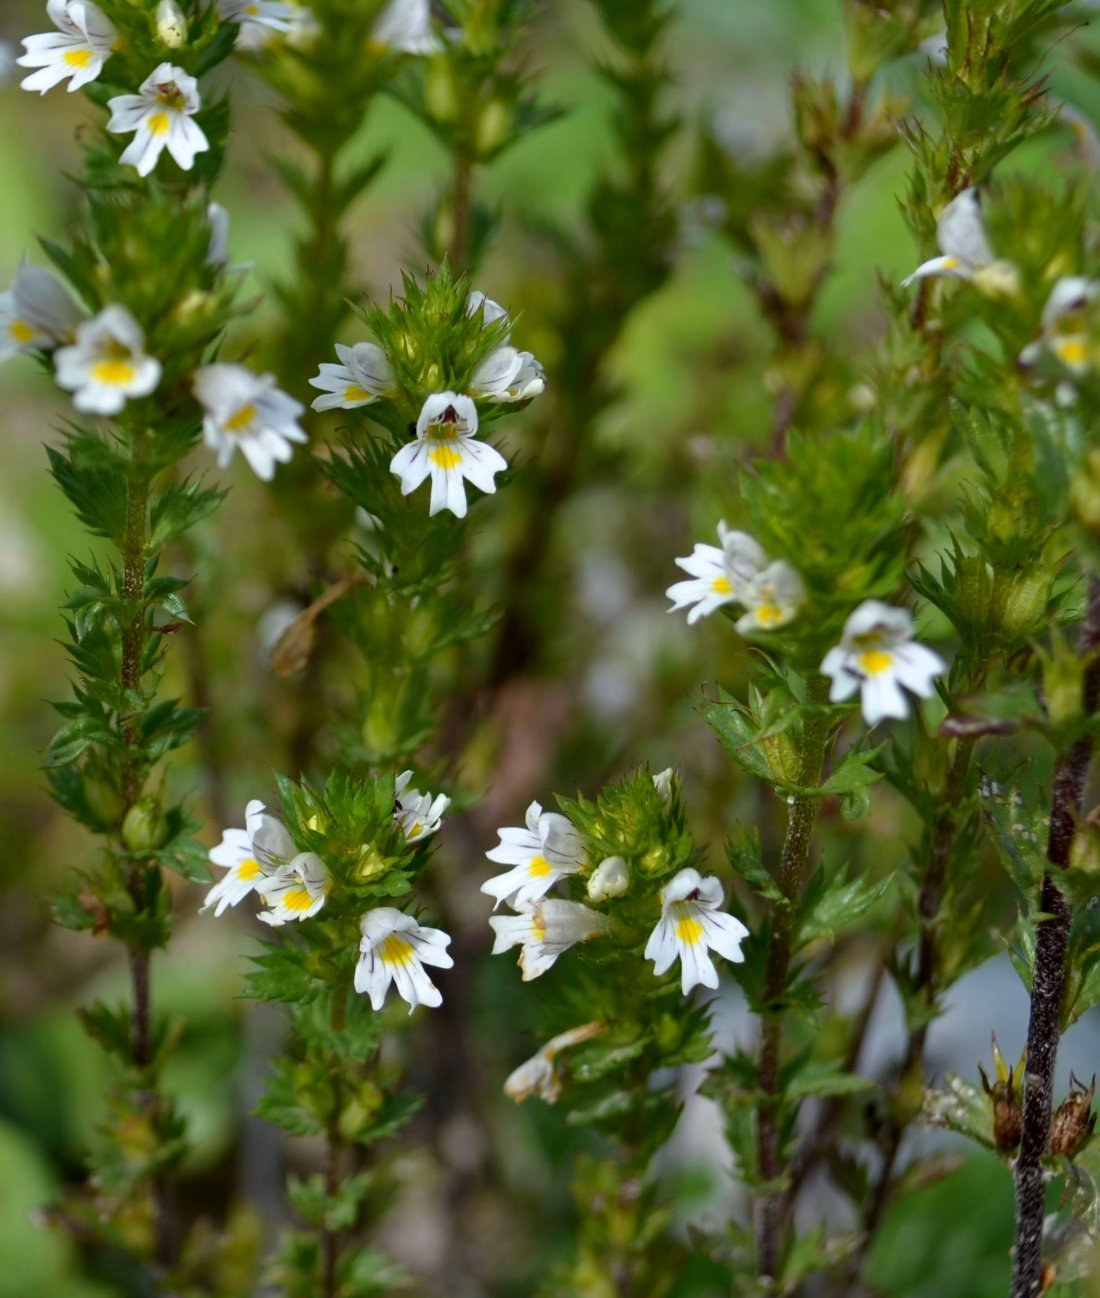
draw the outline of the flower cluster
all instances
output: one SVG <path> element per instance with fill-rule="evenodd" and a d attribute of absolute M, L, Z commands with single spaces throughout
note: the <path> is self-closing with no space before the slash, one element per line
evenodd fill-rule
<path fill-rule="evenodd" d="M 744 532 L 730 529 L 721 521 L 718 526 L 719 546 L 696 544 L 691 555 L 674 560 L 691 578 L 670 586 L 665 594 L 673 601 L 670 612 L 690 606 L 687 619 L 690 625 L 726 604 L 737 603 L 746 609 L 735 625 L 741 635 L 774 630 L 791 622 L 806 597 L 801 575 L 785 560 L 770 560 L 756 539 Z"/>
<path fill-rule="evenodd" d="M 333 887 L 333 876 L 324 861 L 315 852 L 299 852 L 286 825 L 267 812 L 263 803 L 255 799 L 246 805 L 245 828 L 225 829 L 221 842 L 210 850 L 209 860 L 227 872 L 208 892 L 199 913 L 213 909 L 216 918 L 254 892 L 266 905 L 257 918 L 273 927 L 312 918 L 322 910 Z M 368 995 L 375 1010 L 381 1009 L 391 983 L 412 1009 L 419 1004 L 438 1006 L 442 999 L 423 966 L 449 968 L 454 964 L 446 949 L 451 939 L 443 931 L 422 926 L 412 917 L 393 907 L 374 907 L 361 917 L 359 956 L 354 975 L 355 990 Z M 412 772 L 406 770 L 395 781 L 394 817 L 410 845 L 437 832 L 450 799 L 441 794 L 433 798 L 408 787 Z"/>
<path fill-rule="evenodd" d="M 495 476 L 508 467 L 500 452 L 477 437 L 479 422 L 477 400 L 498 405 L 524 402 L 542 393 L 546 385 L 543 369 L 531 353 L 511 347 L 506 334 L 504 344 L 493 348 L 474 369 L 463 391 L 448 390 L 429 392 L 421 401 L 415 427 L 415 439 L 401 447 L 391 459 L 390 471 L 400 479 L 402 494 L 408 495 L 430 478 L 431 487 L 429 512 L 432 516 L 446 509 L 461 519 L 467 512 L 465 480 L 489 495 L 496 491 Z M 364 342 L 351 346 L 336 344 L 339 364 L 325 363 L 309 383 L 323 394 L 312 402 L 314 410 L 357 409 L 381 400 L 396 400 L 400 395 L 392 361 L 381 346 Z M 507 311 L 480 292 L 471 292 L 467 302 L 467 315 L 480 317 L 486 329 L 507 320 Z"/>
<path fill-rule="evenodd" d="M 597 905 L 624 896 L 630 888 L 630 870 L 623 857 L 608 857 L 593 870 L 578 829 L 561 813 L 546 812 L 534 801 L 527 809 L 525 826 L 499 829 L 500 844 L 486 854 L 491 861 L 512 867 L 482 884 L 481 891 L 511 906 L 515 914 L 489 917 L 495 934 L 494 955 L 520 946 L 519 964 L 525 982 L 540 976 L 570 947 L 600 937 L 625 936 L 614 917 L 581 902 L 546 895 L 559 880 L 587 873 L 587 895 Z M 685 995 L 698 984 L 716 989 L 719 977 L 708 952 L 713 950 L 732 962 L 742 962 L 741 943 L 749 931 L 738 919 L 720 910 L 723 897 L 720 881 L 689 867 L 678 871 L 658 893 L 659 913 L 644 949 L 645 958 L 653 962 L 655 975 L 663 975 L 678 958 L 681 963 L 681 988 Z M 659 793 L 664 774 L 653 780 Z"/>
<path fill-rule="evenodd" d="M 0 361 L 16 353 L 33 351 L 52 352 L 57 384 L 71 394 L 76 411 L 99 416 L 118 416 L 129 400 L 147 397 L 157 389 L 163 374 L 162 361 L 147 353 L 144 331 L 132 313 L 120 303 L 110 303 L 91 316 L 48 270 L 23 264 L 8 291 L 0 295 Z M 271 375 L 258 376 L 238 364 L 210 364 L 194 371 L 191 388 L 203 414 L 204 443 L 217 454 L 220 467 L 227 467 L 237 447 L 260 478 L 270 481 L 276 463 L 290 460 L 292 443 L 304 443 L 308 438 L 297 422 L 304 407 L 277 389 Z M 210 265 L 225 265 L 226 219 L 223 209 L 212 203 L 208 214 L 211 224 Z"/>

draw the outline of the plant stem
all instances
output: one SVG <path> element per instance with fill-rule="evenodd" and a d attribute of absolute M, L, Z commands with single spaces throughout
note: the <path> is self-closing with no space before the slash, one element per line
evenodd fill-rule
<path fill-rule="evenodd" d="M 452 227 L 451 238 L 447 253 L 447 259 L 452 272 L 459 273 L 467 269 L 470 253 L 470 237 L 472 213 L 472 192 L 473 166 L 469 155 L 460 149 L 454 157 L 452 192 Z"/>
<path fill-rule="evenodd" d="M 331 1073 L 333 1093 L 333 1103 L 327 1130 L 323 1166 L 326 1198 L 331 1202 L 339 1188 L 343 1142 L 339 1130 L 339 1122 L 343 1104 L 342 1069 L 346 1061 L 339 1053 L 332 1061 Z M 340 1232 L 326 1224 L 322 1228 L 321 1248 L 322 1260 L 322 1298 L 338 1298 L 338 1264 L 340 1248 Z M 330 1005 L 330 1026 L 333 1032 L 340 1032 L 345 1028 L 349 989 L 348 981 L 341 977 L 333 986 Z"/>
<path fill-rule="evenodd" d="M 1053 1079 L 1060 1034 L 1060 1019 L 1071 923 L 1071 907 L 1050 873 L 1046 873 L 1041 885 L 1040 910 L 1046 917 L 1037 926 L 1023 1100 L 1023 1133 L 1015 1167 L 1016 1221 L 1012 1298 L 1036 1298 L 1041 1292 L 1043 1224 L 1045 1201 L 1045 1180 L 1041 1161 L 1047 1149 L 1051 1118 Z M 1075 741 L 1056 761 L 1046 859 L 1054 869 L 1065 870 L 1069 863 L 1071 846 L 1082 807 L 1086 778 L 1093 751 L 1091 738 L 1083 737 Z M 1095 656 L 1100 646 L 1100 578 L 1089 576 L 1088 603 L 1078 653 L 1087 660 L 1083 704 L 1087 717 L 1095 711 L 1100 691 L 1100 662 Z"/>
<path fill-rule="evenodd" d="M 779 1147 L 781 1090 L 779 1080 L 783 1016 L 781 1000 L 788 982 L 796 913 L 794 903 L 801 889 L 819 798 L 814 794 L 799 794 L 793 799 L 776 881 L 787 903 L 771 906 L 771 934 L 765 978 L 761 1054 L 758 1076 L 759 1101 L 757 1147 L 759 1176 L 766 1182 L 755 1205 L 758 1274 L 774 1278 L 778 1273 L 784 1192 L 777 1183 L 783 1170 Z M 814 789 L 820 781 L 830 721 L 824 707 L 829 692 L 825 678 L 815 673 L 807 682 L 806 697 L 807 711 L 801 741 L 799 785 Z"/>

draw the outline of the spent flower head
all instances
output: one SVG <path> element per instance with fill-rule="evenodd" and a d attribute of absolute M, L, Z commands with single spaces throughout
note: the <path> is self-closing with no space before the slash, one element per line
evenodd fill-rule
<path fill-rule="evenodd" d="M 16 60 L 19 66 L 38 69 L 20 83 L 25 90 L 44 93 L 69 77 L 68 91 L 73 92 L 95 80 L 113 51 L 118 34 L 112 23 L 92 0 L 47 0 L 47 14 L 58 31 L 23 38 L 25 53 Z"/>
<path fill-rule="evenodd" d="M 355 991 L 369 995 L 373 1010 L 381 1010 L 391 983 L 412 1009 L 419 1004 L 437 1008 L 442 1002 L 442 997 L 425 970 L 424 965 L 446 968 L 453 968 L 453 960 L 446 949 L 452 939 L 442 930 L 422 926 L 412 917 L 395 908 L 379 907 L 367 912 L 361 919 L 360 957 L 356 966 L 354 978 Z"/>
<path fill-rule="evenodd" d="M 74 344 L 57 349 L 53 356 L 58 385 L 74 393 L 73 402 L 76 409 L 84 413 L 111 415 L 119 413 L 130 398 L 147 396 L 156 388 L 161 378 L 162 368 L 158 360 L 145 354 L 143 330 L 127 308 L 113 304 L 77 326 Z"/>
<path fill-rule="evenodd" d="M 936 653 L 912 640 L 913 620 L 908 610 L 890 606 L 878 600 L 866 600 L 850 615 L 844 625 L 841 643 L 828 651 L 819 669 L 831 679 L 830 701 L 841 702 L 860 692 L 863 716 L 869 726 L 885 718 L 901 719 L 908 716 L 909 706 L 902 687 L 923 698 L 931 697 L 934 692 L 933 679 L 946 671 L 946 664 Z"/>
<path fill-rule="evenodd" d="M 217 452 L 219 468 L 227 468 L 238 446 L 256 475 L 267 482 L 273 478 L 276 463 L 287 463 L 292 457 L 292 443 L 304 443 L 309 439 L 297 422 L 304 409 L 301 404 L 275 387 L 275 379 L 270 375 L 258 376 L 243 367 L 230 364 L 213 364 L 195 371 L 193 383 L 195 395 L 204 412 L 203 433 L 205 445 Z"/>
<path fill-rule="evenodd" d="M 137 94 L 116 96 L 107 102 L 112 114 L 107 124 L 107 131 L 123 134 L 136 133 L 134 138 L 120 157 L 120 164 L 134 166 L 143 178 L 151 173 L 165 147 L 182 170 L 191 170 L 197 153 L 209 150 L 209 144 L 203 131 L 193 119 L 200 106 L 197 80 L 181 69 L 166 62 L 159 65 L 141 85 Z"/>
<path fill-rule="evenodd" d="M 598 1020 L 568 1030 L 548 1040 L 535 1055 L 516 1068 L 507 1078 L 503 1087 L 505 1094 L 518 1104 L 534 1095 L 550 1104 L 556 1102 L 561 1092 L 561 1083 L 555 1064 L 557 1057 L 563 1050 L 591 1039 L 605 1031 L 605 1025 Z"/>

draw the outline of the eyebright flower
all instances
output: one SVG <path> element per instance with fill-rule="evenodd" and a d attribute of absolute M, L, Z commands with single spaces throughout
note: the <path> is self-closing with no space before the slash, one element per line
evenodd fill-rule
<path fill-rule="evenodd" d="M 995 260 L 985 230 L 979 191 L 975 186 L 964 190 L 943 209 L 937 222 L 937 240 L 942 255 L 923 263 L 901 283 L 903 288 L 919 278 L 935 276 L 970 280 L 976 271 L 991 264 Z"/>
<path fill-rule="evenodd" d="M 290 30 L 295 18 L 294 7 L 286 0 L 217 0 L 217 11 L 222 20 L 240 23 L 239 43 L 242 47 L 253 48 L 262 44 L 274 34 L 285 34 Z"/>
<path fill-rule="evenodd" d="M 724 522 L 720 522 L 717 529 L 720 547 L 700 543 L 695 545 L 690 556 L 675 559 L 676 564 L 690 574 L 690 580 L 677 582 L 665 592 L 673 602 L 670 612 L 692 605 L 686 618 L 689 626 L 729 602 L 742 602 L 742 593 L 747 583 L 766 569 L 768 560 L 764 550 L 755 539 L 746 533 L 728 529 Z"/>
<path fill-rule="evenodd" d="M 503 1089 L 512 1100 L 519 1104 L 534 1094 L 548 1103 L 554 1103 L 560 1097 L 561 1085 L 554 1064 L 557 1055 L 563 1050 L 595 1037 L 604 1031 L 605 1026 L 602 1022 L 594 1021 L 563 1032 L 550 1040 L 531 1058 L 515 1069 L 505 1081 Z"/>
<path fill-rule="evenodd" d="M 469 293 L 466 308 L 467 314 L 471 316 L 482 313 L 484 324 L 491 324 L 508 316 L 508 311 L 482 292 L 475 290 Z"/>
<path fill-rule="evenodd" d="M 453 967 L 453 959 L 445 949 L 452 939 L 440 929 L 419 926 L 415 919 L 395 908 L 382 907 L 366 912 L 361 921 L 360 958 L 356 966 L 354 978 L 355 991 L 369 995 L 374 1011 L 382 1009 L 391 981 L 399 994 L 413 1008 L 419 1004 L 437 1008 L 442 1002 L 442 997 L 424 969 L 425 964 L 445 969 Z"/>
<path fill-rule="evenodd" d="M 746 926 L 733 916 L 719 910 L 723 900 L 723 889 L 715 876 L 702 876 L 690 866 L 678 872 L 660 892 L 662 916 L 647 942 L 643 957 L 654 962 L 654 974 L 660 976 L 668 970 L 678 957 L 681 962 L 681 985 L 684 996 L 698 984 L 717 989 L 719 976 L 708 953 L 711 949 L 733 963 L 744 962 L 741 943 L 750 934 Z"/>
<path fill-rule="evenodd" d="M 582 871 L 588 864 L 583 844 L 577 831 L 565 816 L 552 812 L 544 812 L 539 803 L 532 801 L 526 812 L 526 828 L 505 828 L 498 831 L 500 844 L 486 853 L 488 860 L 514 867 L 484 882 L 480 890 L 496 899 L 494 909 L 504 900 L 517 909 L 541 899 L 559 878 Z"/>
<path fill-rule="evenodd" d="M 395 781 L 395 817 L 404 831 L 406 842 L 412 843 L 430 836 L 438 831 L 443 815 L 452 800 L 442 793 L 433 799 L 431 794 L 422 794 L 416 789 L 407 787 L 412 775 L 412 770 L 400 774 Z"/>
<path fill-rule="evenodd" d="M 155 30 L 158 41 L 167 48 L 176 49 L 182 48 L 187 42 L 188 34 L 188 22 L 177 0 L 159 0 L 155 16 L 156 25 Z"/>
<path fill-rule="evenodd" d="M 466 517 L 467 505 L 463 479 L 467 478 L 482 491 L 490 494 L 496 491 L 494 475 L 508 467 L 506 461 L 494 448 L 476 439 L 478 420 L 476 408 L 470 397 L 448 391 L 431 395 L 425 400 L 417 423 L 416 440 L 402 447 L 391 460 L 390 469 L 401 481 L 402 495 L 409 495 L 430 475 L 431 479 L 430 516 L 447 508 L 459 518 Z"/>
<path fill-rule="evenodd" d="M 430 19 L 430 0 L 391 0 L 390 4 L 380 13 L 372 29 L 370 42 L 373 49 L 416 54 L 432 54 L 441 50 L 443 45 L 432 29 Z"/>
<path fill-rule="evenodd" d="M 545 376 L 542 367 L 530 352 L 521 352 L 510 346 L 503 346 L 490 353 L 475 370 L 470 380 L 469 391 L 473 396 L 504 403 L 520 402 L 541 394 L 545 388 Z"/>
<path fill-rule="evenodd" d="M 118 34 L 112 23 L 91 0 L 47 0 L 47 15 L 59 31 L 22 38 L 26 52 L 15 61 L 19 66 L 38 69 L 20 83 L 25 90 L 43 93 L 70 77 L 68 90 L 72 92 L 95 80 L 112 52 Z"/>
<path fill-rule="evenodd" d="M 878 600 L 867 600 L 847 618 L 840 644 L 831 649 L 822 661 L 820 670 L 831 679 L 830 698 L 832 702 L 844 701 L 860 690 L 863 716 L 869 726 L 885 718 L 901 719 L 908 716 L 909 707 L 901 686 L 926 699 L 933 694 L 933 679 L 946 671 L 946 664 L 935 652 L 911 640 L 914 620 L 907 610 L 890 606 Z"/>
<path fill-rule="evenodd" d="M 302 920 L 312 917 L 322 908 L 331 884 L 328 870 L 321 858 L 314 853 L 304 851 L 278 867 L 273 874 L 265 876 L 257 881 L 256 889 L 270 909 L 259 913 L 258 919 L 274 927 L 281 926 L 289 921 Z"/>
<path fill-rule="evenodd" d="M 310 385 L 326 393 L 312 402 L 312 410 L 323 411 L 335 408 L 352 409 L 359 408 L 380 398 L 394 395 L 394 374 L 386 355 L 378 345 L 363 342 L 350 347 L 342 344 L 336 344 L 335 349 L 342 364 L 323 363 L 317 376 L 309 380 Z"/>
<path fill-rule="evenodd" d="M 115 133 L 137 133 L 120 157 L 120 164 L 134 166 L 140 176 L 149 176 L 165 147 L 182 170 L 190 170 L 198 153 L 208 150 L 209 144 L 201 128 L 192 120 L 200 105 L 197 80 L 168 62 L 159 65 L 140 87 L 139 93 L 117 96 L 109 100 L 108 107 L 113 112 L 106 129 Z"/>
<path fill-rule="evenodd" d="M 779 560 L 769 564 L 766 568 L 743 584 L 739 600 L 747 610 L 736 624 L 736 630 L 742 635 L 773 630 L 786 624 L 794 618 L 805 597 L 805 589 L 800 575 L 787 561 Z"/>
<path fill-rule="evenodd" d="M 276 388 L 272 375 L 257 376 L 243 367 L 230 364 L 213 364 L 195 371 L 193 382 L 195 395 L 204 412 L 203 431 L 205 445 L 218 452 L 218 467 L 227 468 L 238 445 L 258 478 L 268 482 L 273 478 L 276 462 L 287 463 L 292 455 L 291 443 L 304 443 L 309 440 L 296 421 L 303 411 L 301 404 Z"/>
<path fill-rule="evenodd" d="M 213 886 L 207 894 L 199 913 L 204 913 L 216 904 L 215 917 L 220 917 L 227 907 L 236 905 L 257 888 L 260 881 L 270 877 L 284 864 L 296 855 L 297 849 L 287 829 L 279 819 L 266 813 L 264 803 L 253 799 L 245 806 L 246 829 L 231 828 L 224 831 L 222 841 L 208 852 L 211 862 L 228 870 L 227 874 Z"/>
<path fill-rule="evenodd" d="M 652 776 L 654 787 L 661 802 L 667 804 L 671 803 L 673 794 L 673 782 L 675 775 L 674 769 L 670 767 Z"/>
<path fill-rule="evenodd" d="M 624 857 L 615 855 L 605 858 L 590 875 L 587 884 L 587 894 L 594 902 L 601 903 L 622 896 L 629 890 L 631 878 L 629 867 Z"/>
<path fill-rule="evenodd" d="M 1081 276 L 1061 277 L 1054 285 L 1041 315 L 1041 338 L 1028 344 L 1020 354 L 1020 362 L 1030 365 L 1037 362 L 1045 349 L 1074 375 L 1081 375 L 1090 369 L 1087 308 L 1100 292 L 1100 282 Z"/>
<path fill-rule="evenodd" d="M 19 352 L 51 348 L 61 342 L 71 340 L 78 324 L 85 318 L 85 314 L 68 292 L 52 274 L 45 269 L 24 264 L 19 267 L 10 289 L 0 295 L 0 362 Z"/>
<path fill-rule="evenodd" d="M 565 950 L 608 931 L 612 922 L 605 916 L 583 904 L 561 899 L 544 899 L 535 903 L 527 902 L 517 906 L 517 915 L 494 915 L 488 920 L 496 935 L 492 954 L 502 953 L 518 945 L 522 947 L 519 963 L 524 981 L 529 981 L 544 974 Z"/>
<path fill-rule="evenodd" d="M 160 362 L 144 353 L 144 332 L 127 308 L 110 304 L 97 315 L 77 326 L 75 344 L 58 349 L 53 356 L 58 385 L 74 393 L 73 404 L 79 412 L 103 415 L 118 414 L 129 398 L 146 396 L 156 388 L 162 373 Z"/>

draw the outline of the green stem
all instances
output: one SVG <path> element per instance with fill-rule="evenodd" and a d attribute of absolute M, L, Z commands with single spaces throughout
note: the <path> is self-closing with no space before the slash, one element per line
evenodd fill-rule
<path fill-rule="evenodd" d="M 468 268 L 470 253 L 470 240 L 473 193 L 473 161 L 463 149 L 454 154 L 452 189 L 452 227 L 451 238 L 447 253 L 447 260 L 453 272 L 460 273 Z"/>
<path fill-rule="evenodd" d="M 785 901 L 771 906 L 770 935 L 763 1000 L 761 1054 L 758 1075 L 759 1104 L 757 1142 L 758 1172 L 764 1183 L 755 1207 L 758 1273 L 774 1278 L 778 1273 L 784 1194 L 778 1182 L 784 1171 L 780 1151 L 780 1060 L 784 1008 L 781 1001 L 788 984 L 796 917 L 795 902 L 801 890 L 820 798 L 815 794 L 797 794 L 792 802 L 776 881 Z M 828 695 L 828 682 L 816 672 L 808 679 L 806 693 L 807 710 L 801 740 L 799 783 L 803 788 L 816 788 L 820 782 L 830 724 L 825 705 Z"/>
<path fill-rule="evenodd" d="M 338 1192 L 341 1172 L 343 1143 L 339 1130 L 339 1122 L 343 1104 L 342 1070 L 345 1060 L 338 1054 L 331 1060 L 331 1072 L 333 1099 L 326 1136 L 323 1169 L 326 1197 L 331 1202 Z M 322 1257 L 321 1295 L 325 1298 L 338 1298 L 338 1265 L 340 1249 L 340 1232 L 325 1224 L 322 1229 L 321 1251 Z M 350 986 L 348 979 L 342 976 L 334 982 L 330 1005 L 330 1026 L 333 1032 L 341 1032 L 345 1028 Z"/>

